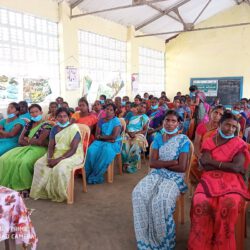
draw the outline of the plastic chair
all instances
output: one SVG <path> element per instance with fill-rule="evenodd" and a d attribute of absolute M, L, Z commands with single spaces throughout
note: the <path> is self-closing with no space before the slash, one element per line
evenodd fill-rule
<path fill-rule="evenodd" d="M 118 153 L 115 158 L 110 164 L 108 167 L 107 172 L 107 181 L 109 184 L 113 183 L 114 175 L 114 166 L 116 160 L 118 167 L 119 171 L 119 175 L 122 175 L 123 171 L 122 173 L 122 160 L 121 153 Z M 126 130 L 126 123 L 124 119 L 123 118 L 119 118 L 120 122 L 121 122 L 122 128 L 121 136 L 123 137 L 124 134 Z M 122 143 L 121 146 L 122 148 Z"/>
<path fill-rule="evenodd" d="M 74 200 L 74 182 L 75 172 L 80 169 L 82 176 L 83 190 L 86 194 L 87 190 L 86 174 L 84 166 L 87 155 L 89 138 L 90 138 L 90 129 L 87 125 L 81 124 L 77 124 L 79 128 L 81 133 L 81 137 L 82 141 L 85 141 L 87 146 L 86 147 L 86 152 L 84 156 L 83 162 L 79 165 L 74 167 L 71 172 L 71 175 L 68 187 L 67 194 L 68 195 L 67 199 L 67 203 L 69 204 L 73 204 Z"/>
<path fill-rule="evenodd" d="M 177 223 L 179 219 L 179 212 L 180 214 L 181 220 L 181 224 L 184 224 L 185 222 L 185 194 L 187 193 L 181 193 L 177 200 L 176 206 L 176 210 L 174 214 L 174 218 L 176 225 L 176 229 L 177 227 Z M 188 186 L 190 170 L 191 166 L 191 161 L 194 151 L 194 147 L 192 142 L 190 140 L 190 147 L 188 157 L 188 167 L 186 168 L 185 175 L 185 181 L 187 185 Z"/>

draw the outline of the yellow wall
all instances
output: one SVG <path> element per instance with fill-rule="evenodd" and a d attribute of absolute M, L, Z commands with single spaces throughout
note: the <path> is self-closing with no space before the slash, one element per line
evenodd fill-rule
<path fill-rule="evenodd" d="M 236 76 L 243 76 L 243 96 L 250 97 L 250 48 L 249 44 L 250 38 L 250 25 L 247 26 L 209 30 L 185 33 L 181 34 L 175 39 L 170 41 L 166 46 L 166 86 L 167 94 L 172 98 L 176 93 L 178 89 L 187 94 L 191 77 L 213 77 Z M 231 8 L 197 25 L 196 28 L 238 23 L 246 22 L 250 22 L 250 6 L 247 4 L 241 4 Z"/>
<path fill-rule="evenodd" d="M 60 77 L 61 82 L 60 87 L 61 94 L 71 105 L 75 106 L 80 95 L 81 97 L 82 89 L 75 91 L 67 91 L 65 87 L 65 72 L 64 70 L 66 66 L 74 66 L 79 67 L 78 50 L 78 30 L 81 29 L 124 41 L 127 41 L 128 50 L 127 55 L 128 60 L 127 63 L 127 68 L 126 91 L 128 95 L 131 95 L 131 83 L 130 81 L 132 73 L 138 73 L 139 69 L 139 46 L 141 46 L 165 52 L 165 41 L 154 37 L 140 38 L 134 38 L 135 31 L 133 27 L 126 27 L 111 21 L 94 16 L 88 16 L 72 19 L 70 21 L 70 8 L 66 3 L 58 4 L 52 0 L 0 0 L 0 7 L 4 7 L 10 9 L 24 12 L 41 17 L 44 17 L 53 21 L 59 22 L 59 38 L 60 60 Z M 76 7 L 74 10 L 74 14 L 80 14 Z"/>

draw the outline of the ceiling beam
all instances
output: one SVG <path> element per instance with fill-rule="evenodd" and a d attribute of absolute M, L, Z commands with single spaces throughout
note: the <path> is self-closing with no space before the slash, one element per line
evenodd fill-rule
<path fill-rule="evenodd" d="M 123 9 L 131 8 L 140 6 L 147 5 L 148 2 L 145 1 L 143 2 L 136 4 L 120 6 L 111 8 L 104 9 L 95 11 L 89 12 L 84 13 L 75 15 L 71 15 L 70 18 L 76 18 L 89 15 L 101 13 L 113 11 Z M 167 1 L 168 0 L 151 0 L 153 1 L 149 1 L 152 3 Z M 82 1 L 84 0 L 80 0 L 78 1 Z"/>
<path fill-rule="evenodd" d="M 148 3 L 147 5 L 152 8 L 158 11 L 163 14 L 168 16 L 176 21 L 181 23 L 181 21 L 177 18 L 171 15 L 170 13 L 164 14 L 164 11 L 158 7 L 153 5 L 153 4 Z"/>
<path fill-rule="evenodd" d="M 85 0 L 77 0 L 76 2 L 70 5 L 71 11 L 73 9 L 83 2 Z"/>
<path fill-rule="evenodd" d="M 164 10 L 161 10 L 160 14 L 157 15 L 147 20 L 140 25 L 139 25 L 136 27 L 135 28 L 136 31 L 140 29 L 157 20 L 163 16 L 168 14 L 168 13 L 181 6 L 190 1 L 191 0 L 181 0 L 183 1 L 179 2 L 176 4 Z"/>
<path fill-rule="evenodd" d="M 204 7 L 198 15 L 193 22 L 194 25 L 200 17 L 206 9 L 208 6 L 212 1 L 213 0 L 208 0 L 208 1 Z"/>
<path fill-rule="evenodd" d="M 185 22 L 179 12 L 179 9 L 177 8 L 176 7 L 173 11 L 178 17 L 180 21 L 183 25 L 185 31 L 187 28 L 187 26 Z"/>
<path fill-rule="evenodd" d="M 228 28 L 232 27 L 245 26 L 250 25 L 250 22 L 248 22 L 244 23 L 232 24 L 227 25 L 213 26 L 201 28 L 197 28 L 192 30 L 185 30 L 171 31 L 167 32 L 155 33 L 140 35 L 136 35 L 135 38 L 145 37 L 152 36 L 166 35 L 178 33 L 194 32 L 208 30 L 217 29 Z"/>

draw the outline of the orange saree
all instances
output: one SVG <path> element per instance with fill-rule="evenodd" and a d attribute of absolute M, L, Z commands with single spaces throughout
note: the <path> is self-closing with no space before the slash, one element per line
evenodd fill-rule
<path fill-rule="evenodd" d="M 89 114 L 88 116 L 82 117 L 80 116 L 80 112 L 77 112 L 72 115 L 72 120 L 73 118 L 76 122 L 77 123 L 84 124 L 90 127 L 90 128 L 95 126 L 96 125 L 98 120 L 96 116 L 93 114 Z M 89 144 L 87 145 L 90 145 L 94 140 L 95 139 L 93 131 L 91 131 L 90 139 L 89 140 Z M 83 141 L 83 143 L 84 153 L 86 150 L 87 142 L 85 141 Z"/>

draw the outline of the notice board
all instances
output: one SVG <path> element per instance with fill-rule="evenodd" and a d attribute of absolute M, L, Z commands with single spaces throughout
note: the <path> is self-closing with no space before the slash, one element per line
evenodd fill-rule
<path fill-rule="evenodd" d="M 199 88 L 198 89 L 202 91 L 206 94 L 207 98 L 207 102 L 211 104 L 217 95 L 220 99 L 220 103 L 224 105 L 230 105 L 230 106 L 237 102 L 239 102 L 242 97 L 243 83 L 243 77 L 214 77 L 212 78 L 191 78 L 190 83 L 190 85 L 195 85 Z"/>

